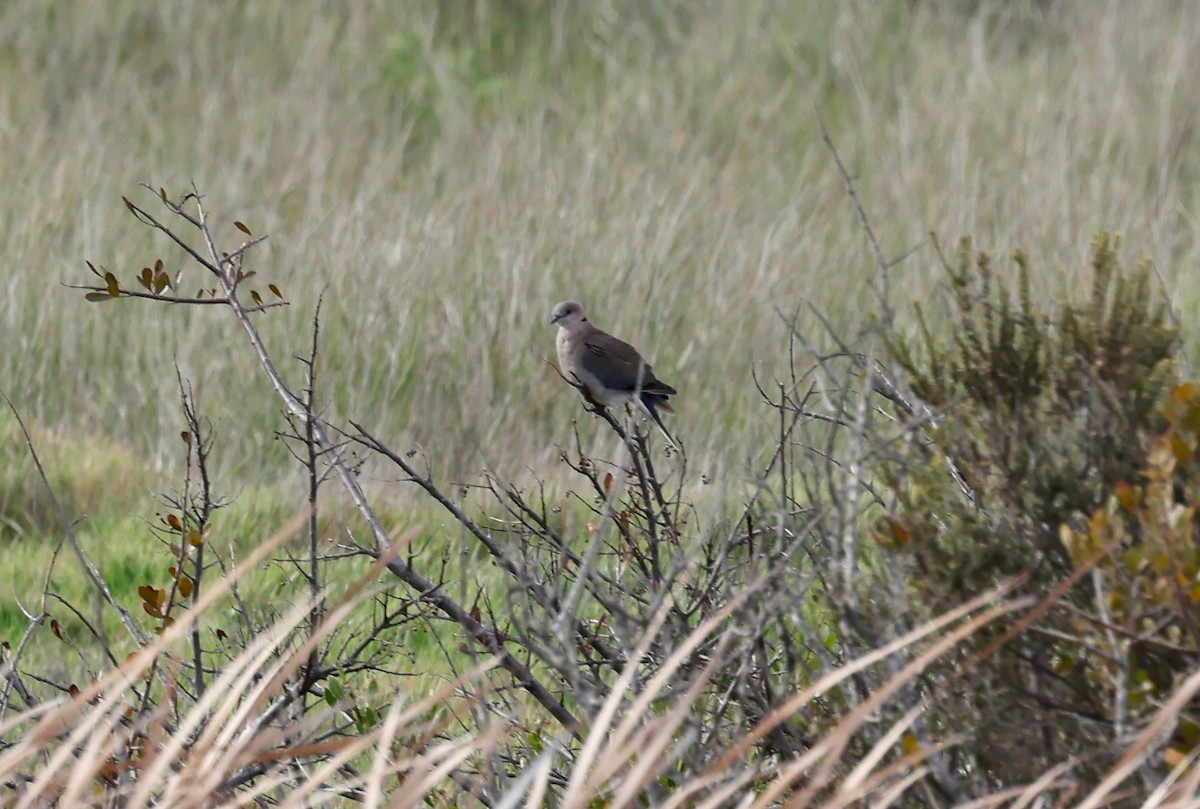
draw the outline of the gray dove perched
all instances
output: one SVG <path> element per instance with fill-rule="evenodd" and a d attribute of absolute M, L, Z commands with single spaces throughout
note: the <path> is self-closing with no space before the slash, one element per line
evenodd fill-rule
<path fill-rule="evenodd" d="M 656 378 L 651 367 L 632 346 L 593 326 L 578 301 L 564 301 L 554 307 L 552 323 L 560 326 L 555 343 L 560 369 L 567 380 L 580 387 L 587 398 L 595 404 L 611 406 L 633 401 L 649 416 L 670 443 L 675 445 L 657 413 L 659 409 L 673 413 L 667 399 L 678 391 Z"/>

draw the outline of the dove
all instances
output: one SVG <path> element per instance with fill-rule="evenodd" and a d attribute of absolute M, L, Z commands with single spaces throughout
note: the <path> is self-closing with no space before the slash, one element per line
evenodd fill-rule
<path fill-rule="evenodd" d="M 556 348 L 560 369 L 565 378 L 580 389 L 592 403 L 604 406 L 612 406 L 632 402 L 645 412 L 672 445 L 675 444 L 659 416 L 659 410 L 674 414 L 668 398 L 677 393 L 676 389 L 658 379 L 650 366 L 633 346 L 597 328 L 589 321 L 581 304 L 574 301 L 564 301 L 554 306 L 551 323 L 560 327 L 556 338 Z"/>

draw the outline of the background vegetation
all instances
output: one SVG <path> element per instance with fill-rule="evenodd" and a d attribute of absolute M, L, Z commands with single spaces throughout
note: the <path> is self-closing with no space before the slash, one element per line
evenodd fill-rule
<path fill-rule="evenodd" d="M 354 418 L 397 449 L 419 447 L 440 482 L 474 481 L 485 466 L 502 479 L 564 490 L 575 480 L 558 458 L 579 418 L 586 448 L 613 443 L 553 372 L 548 309 L 564 296 L 584 300 L 597 323 L 647 349 L 659 375 L 681 390 L 677 427 L 693 470 L 717 485 L 694 486 L 699 523 L 716 524 L 749 493 L 778 438 L 778 412 L 764 406 L 752 380 L 788 376 L 791 324 L 810 346 L 831 345 L 819 312 L 837 334 L 856 335 L 877 303 L 870 285 L 879 273 L 818 126 L 826 123 L 889 259 L 913 251 L 889 272 L 897 327 L 916 378 L 939 349 L 922 341 L 908 301 L 933 301 L 923 312 L 934 335 L 957 321 L 944 267 L 925 234 L 970 234 L 996 256 L 1025 249 L 1029 300 L 1059 304 L 1092 296 L 1093 232 L 1106 227 L 1125 232 L 1112 261 L 1152 260 L 1146 283 L 1179 314 L 1176 360 L 1186 371 L 1198 338 L 1187 317 L 1200 295 L 1195 279 L 1200 50 L 1194 4 L 994 3 L 470 3 L 361 4 L 335 9 L 321 2 L 154 5 L 122 1 L 66 7 L 14 1 L 0 10 L 0 141 L 11 158 L 0 165 L 7 200 L 0 221 L 9 285 L 0 305 L 0 385 L 27 420 L 66 510 L 126 604 L 162 564 L 144 523 L 163 507 L 153 496 L 176 486 L 182 467 L 176 361 L 219 437 L 210 465 L 232 503 L 215 528 L 232 547 L 249 547 L 302 506 L 299 471 L 277 440 L 281 411 L 232 322 L 216 306 L 164 310 L 123 301 L 94 308 L 58 285 L 80 281 L 88 258 L 126 277 L 160 254 L 172 275 L 185 260 L 130 220 L 121 199 L 144 180 L 178 197 L 193 182 L 216 203 L 217 231 L 232 234 L 235 217 L 270 237 L 252 260 L 292 301 L 259 324 L 286 374 L 302 372 L 282 359 L 303 352 L 314 306 L 323 293 L 323 415 Z M 38 590 L 59 527 L 10 412 L 0 416 L 0 536 L 7 545 L 8 590 L 26 600 Z M 369 467 L 368 487 L 384 494 L 394 520 L 425 525 L 424 547 L 446 548 L 445 518 L 386 472 Z M 1101 506 L 1120 476 L 1099 479 L 1064 521 Z M 276 567 L 246 582 L 251 594 L 298 581 Z M 897 490 L 894 503 L 950 505 L 947 492 Z M 0 611 L 0 629 L 14 643 L 26 623 L 14 604 Z M 39 636 L 29 659 L 58 666 L 62 648 Z M 953 587 L 926 601 L 935 613 L 961 601 Z M 962 428 L 1003 421 L 983 405 Z M 82 595 L 82 579 L 61 571 L 56 587 Z M 1128 468 L 1140 468 L 1144 446 L 1130 436 Z M 1012 263 L 995 261 L 994 275 L 1011 281 Z M 944 406 L 974 392 L 950 386 Z M 994 448 L 967 447 L 992 465 Z"/>
<path fill-rule="evenodd" d="M 756 430 L 749 365 L 775 362 L 786 329 L 774 311 L 812 302 L 837 323 L 851 323 L 869 302 L 871 262 L 816 127 L 823 117 L 858 183 L 889 257 L 923 243 L 930 229 L 951 240 L 967 232 L 1001 256 L 1019 246 L 1035 257 L 1034 294 L 1084 293 L 1076 267 L 1099 227 L 1128 231 L 1131 254 L 1154 259 L 1180 312 L 1193 308 L 1197 174 L 1195 9 L 1191 4 L 989 3 L 606 3 L 361 4 L 335 12 L 320 3 L 78 5 L 69 12 L 31 2 L 4 5 L 3 114 L 7 205 L 0 229 L 8 270 L 0 327 L 7 337 L 0 375 L 20 406 L 73 442 L 115 440 L 157 473 L 175 449 L 173 356 L 206 397 L 254 376 L 247 359 L 225 348 L 229 326 L 202 309 L 168 320 L 133 306 L 131 328 L 115 329 L 56 285 L 76 278 L 85 257 L 134 272 L 145 262 L 150 238 L 129 225 L 119 198 L 143 180 L 179 194 L 194 180 L 272 238 L 263 254 L 296 304 L 266 326 L 276 340 L 297 334 L 322 289 L 342 303 L 326 312 L 335 411 L 374 414 L 378 428 L 433 448 L 449 475 L 490 467 L 548 471 L 576 405 L 545 361 L 553 356 L 546 311 L 563 296 L 583 299 L 601 325 L 648 349 L 665 378 L 687 393 L 680 423 L 695 458 L 736 471 L 763 438 Z M 214 459 L 257 481 L 287 464 L 269 441 L 277 410 L 266 396 L 244 398 L 220 426 L 240 450 Z M 924 247 L 894 273 L 898 298 L 925 299 L 938 281 L 935 260 Z"/>

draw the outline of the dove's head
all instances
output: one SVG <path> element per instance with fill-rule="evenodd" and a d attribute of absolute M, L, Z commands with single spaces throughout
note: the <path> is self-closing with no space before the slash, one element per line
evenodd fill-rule
<path fill-rule="evenodd" d="M 586 315 L 580 303 L 573 301 L 563 301 L 555 306 L 552 312 L 552 323 L 560 326 L 566 328 L 578 322 L 586 321 Z"/>

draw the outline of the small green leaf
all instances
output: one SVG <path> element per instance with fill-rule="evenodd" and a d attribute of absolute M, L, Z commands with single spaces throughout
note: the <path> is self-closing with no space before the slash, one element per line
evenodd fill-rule
<path fill-rule="evenodd" d="M 252 289 L 251 294 L 252 299 L 258 304 L 260 305 L 264 302 L 261 296 L 257 291 L 253 290 Z"/>
<path fill-rule="evenodd" d="M 268 289 L 278 298 L 283 299 L 283 296 L 278 286 L 273 283 L 268 285 Z"/>
<path fill-rule="evenodd" d="M 378 713 L 373 707 L 366 707 L 356 712 L 355 721 L 356 730 L 361 734 L 365 734 L 373 728 L 378 720 Z"/>
<path fill-rule="evenodd" d="M 114 298 L 107 292 L 90 292 L 85 295 L 85 300 L 92 302 L 98 302 L 111 300 Z"/>
<path fill-rule="evenodd" d="M 109 295 L 115 297 L 120 294 L 120 288 L 117 280 L 114 274 L 110 272 L 105 272 L 104 278 Z"/>

